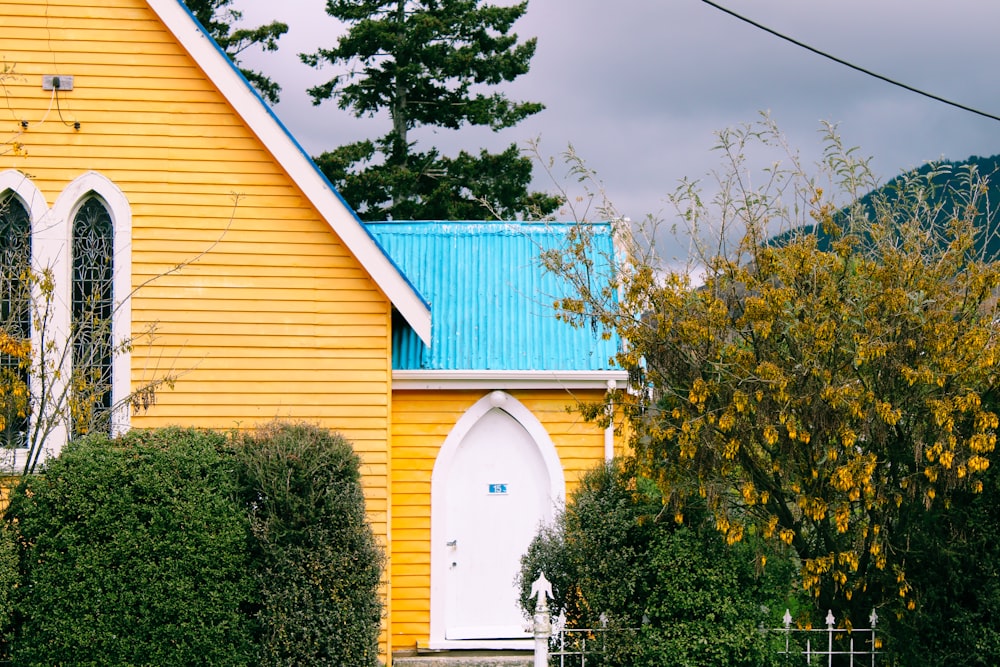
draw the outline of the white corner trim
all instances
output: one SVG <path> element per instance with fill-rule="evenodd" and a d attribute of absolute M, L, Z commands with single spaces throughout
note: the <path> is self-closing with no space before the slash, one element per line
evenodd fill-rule
<path fill-rule="evenodd" d="M 549 491 L 553 504 L 553 512 L 565 504 L 565 475 L 555 446 L 544 426 L 526 406 L 506 392 L 495 390 L 482 397 L 457 420 L 438 452 L 432 472 L 431 483 L 431 574 L 429 647 L 434 648 L 502 648 L 522 648 L 518 640 L 445 640 L 445 616 L 446 592 L 444 584 L 447 557 L 444 551 L 444 539 L 446 478 L 464 439 L 478 422 L 493 409 L 503 410 L 526 430 L 538 449 L 549 479 Z"/>
<path fill-rule="evenodd" d="M 392 370 L 392 390 L 501 389 L 594 389 L 607 390 L 609 382 L 626 383 L 629 376 L 626 371 L 503 371 L 477 370 Z"/>
<path fill-rule="evenodd" d="M 192 16 L 179 0 L 147 0 L 148 5 L 202 69 L 205 74 L 231 104 L 236 112 L 286 171 L 376 283 L 425 344 L 431 345 L 431 316 L 429 307 L 413 286 L 383 251 L 350 208 L 324 178 L 311 160 L 212 40 L 203 33 Z"/>

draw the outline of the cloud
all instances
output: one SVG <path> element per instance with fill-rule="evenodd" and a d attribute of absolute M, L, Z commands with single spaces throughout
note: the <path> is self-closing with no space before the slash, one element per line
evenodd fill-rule
<path fill-rule="evenodd" d="M 699 178 L 718 163 L 719 156 L 710 150 L 718 129 L 755 120 L 760 110 L 767 110 L 808 162 L 820 157 L 820 121 L 836 121 L 848 145 L 859 145 L 883 180 L 927 160 L 1000 153 L 1000 125 L 883 83 L 783 41 L 696 0 L 530 0 L 528 14 L 515 27 L 521 37 L 538 37 L 538 50 L 529 73 L 503 89 L 513 98 L 543 102 L 547 110 L 516 127 L 497 134 L 478 129 L 418 133 L 421 141 L 433 141 L 445 152 L 503 147 L 540 136 L 545 150 L 558 155 L 570 142 L 601 177 L 619 208 L 634 219 L 665 210 L 664 197 L 683 176 Z M 943 4 L 936 0 L 848 0 L 803 2 L 796 0 L 720 1 L 772 28 L 863 67 L 969 105 L 1000 115 L 1000 41 L 994 36 L 1000 21 L 1000 3 L 958 0 Z M 303 90 L 332 76 L 333 70 L 315 71 L 299 62 L 296 53 L 335 44 L 341 27 L 323 13 L 321 2 L 275 4 L 267 0 L 235 0 L 250 24 L 282 18 L 292 26 L 276 54 L 248 54 L 246 60 L 275 76 L 285 89 L 276 113 L 311 153 L 387 132 L 386 119 L 356 119 L 330 101 L 313 108 Z"/>

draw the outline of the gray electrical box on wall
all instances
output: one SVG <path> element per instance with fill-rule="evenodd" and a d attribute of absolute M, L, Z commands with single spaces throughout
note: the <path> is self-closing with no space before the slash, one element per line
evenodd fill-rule
<path fill-rule="evenodd" d="M 71 75 L 43 75 L 42 86 L 43 90 L 72 90 L 73 88 L 74 77 Z"/>

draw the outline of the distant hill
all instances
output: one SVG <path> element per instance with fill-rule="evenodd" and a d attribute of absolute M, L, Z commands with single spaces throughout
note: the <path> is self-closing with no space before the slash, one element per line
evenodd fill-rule
<path fill-rule="evenodd" d="M 967 160 L 959 162 L 942 161 L 928 164 L 894 178 L 880 188 L 861 197 L 860 203 L 871 211 L 873 199 L 880 194 L 891 201 L 897 194 L 904 179 L 911 175 L 926 176 L 934 170 L 940 170 L 931 180 L 931 204 L 940 203 L 942 207 L 941 220 L 948 220 L 955 205 L 955 192 L 968 191 L 968 185 L 962 180 L 968 176 L 970 166 L 974 166 L 980 176 L 988 177 L 988 191 L 981 201 L 995 211 L 1000 205 L 1000 154 L 989 157 L 970 156 Z M 819 249 L 828 250 L 830 237 L 815 225 L 810 225 L 784 232 L 774 237 L 770 242 L 775 245 L 783 245 L 793 236 L 804 234 L 817 234 Z M 995 260 L 1000 259 L 1000 235 L 997 230 L 998 220 L 994 212 L 991 233 L 982 234 L 986 247 L 986 257 Z M 989 212 L 984 210 L 979 213 L 977 226 L 983 229 L 991 225 Z M 980 250 L 983 243 L 978 243 Z"/>

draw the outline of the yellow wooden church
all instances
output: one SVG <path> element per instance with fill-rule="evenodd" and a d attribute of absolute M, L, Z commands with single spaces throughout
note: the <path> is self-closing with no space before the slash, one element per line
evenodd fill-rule
<path fill-rule="evenodd" d="M 463 222 L 362 223 L 179 0 L 0 0 L 0 55 L 3 59 L 0 118 L 0 212 L 4 225 L 25 224 L 31 265 L 51 269 L 55 286 L 51 316 L 56 330 L 71 325 L 79 298 L 108 298 L 112 340 L 102 371 L 111 387 L 108 404 L 117 405 L 138 388 L 167 374 L 177 379 L 144 410 L 115 412 L 113 430 L 174 425 L 227 429 L 248 427 L 277 418 L 313 422 L 343 433 L 361 454 L 369 517 L 387 555 L 383 649 L 386 657 L 430 649 L 515 649 L 531 643 L 515 601 L 513 579 L 519 557 L 539 523 L 550 518 L 582 472 L 610 456 L 617 446 L 614 433 L 585 422 L 572 409 L 578 400 L 596 400 L 627 378 L 610 364 L 617 341 L 587 327 L 575 329 L 553 317 L 552 300 L 562 288 L 538 266 L 537 253 L 563 239 L 568 226 L 553 224 Z M 54 455 L 73 427 L 66 423 L 46 443 Z M 594 225 L 594 237 L 612 251 L 610 226 Z"/>

